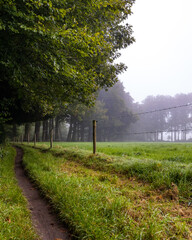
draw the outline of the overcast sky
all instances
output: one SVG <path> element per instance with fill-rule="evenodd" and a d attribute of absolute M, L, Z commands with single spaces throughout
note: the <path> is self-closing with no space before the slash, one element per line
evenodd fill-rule
<path fill-rule="evenodd" d="M 141 102 L 147 95 L 174 95 L 178 93 L 187 93 L 192 92 L 192 0 L 136 0 L 136 2 L 132 9 L 133 13 L 131 17 L 129 17 L 128 21 L 133 27 L 133 35 L 136 39 L 136 42 L 123 51 L 120 61 L 126 63 L 129 69 L 118 77 L 122 80 L 126 91 L 129 92 L 136 102 Z"/>

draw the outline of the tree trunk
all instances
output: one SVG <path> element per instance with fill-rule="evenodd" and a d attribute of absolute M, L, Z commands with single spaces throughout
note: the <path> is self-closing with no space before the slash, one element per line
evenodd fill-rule
<path fill-rule="evenodd" d="M 77 132 L 76 129 L 77 131 L 76 126 L 77 126 L 76 121 L 73 121 L 73 125 L 71 126 L 73 126 L 72 131 L 72 142 L 75 142 L 76 140 L 76 136 Z"/>
<path fill-rule="evenodd" d="M 13 124 L 12 131 L 13 138 L 17 137 L 17 125 L 15 124 Z"/>
<path fill-rule="evenodd" d="M 186 127 L 185 125 L 185 129 L 183 133 L 183 141 L 187 142 L 186 141 L 187 139 L 186 135 L 187 137 Z"/>
<path fill-rule="evenodd" d="M 72 127 L 73 121 L 71 116 L 69 129 L 67 137 L 67 142 L 71 142 L 72 138 Z"/>
<path fill-rule="evenodd" d="M 155 141 L 158 142 L 158 132 L 156 130 L 155 137 Z"/>
<path fill-rule="evenodd" d="M 77 127 L 77 140 L 78 142 L 81 141 L 81 125 L 79 121 L 78 120 Z"/>
<path fill-rule="evenodd" d="M 25 141 L 27 142 L 28 141 L 28 137 L 31 137 L 29 136 L 30 132 L 31 124 L 30 123 L 26 123 L 25 126 L 24 140 Z"/>
<path fill-rule="evenodd" d="M 49 127 L 48 120 L 44 120 L 43 123 L 42 139 L 42 141 L 49 141 Z"/>
<path fill-rule="evenodd" d="M 178 143 L 180 140 L 180 130 L 178 130 Z"/>
<path fill-rule="evenodd" d="M 161 132 L 161 141 L 163 141 L 163 132 Z"/>
<path fill-rule="evenodd" d="M 54 120 L 53 119 L 49 119 L 49 140 L 50 138 L 51 131 L 54 129 Z"/>
<path fill-rule="evenodd" d="M 48 141 L 49 141 L 49 120 L 47 120 L 46 123 L 45 136 L 45 140 Z"/>
<path fill-rule="evenodd" d="M 42 137 L 42 141 L 44 142 L 45 141 L 45 137 L 46 125 L 46 121 L 44 119 L 43 124 Z"/>
<path fill-rule="evenodd" d="M 6 136 L 5 125 L 2 123 L 0 123 L 0 144 L 5 142 L 6 138 Z"/>
<path fill-rule="evenodd" d="M 83 143 L 84 141 L 84 129 L 85 131 L 84 126 L 84 122 L 82 122 L 80 126 L 80 138 Z"/>
<path fill-rule="evenodd" d="M 39 142 L 40 140 L 40 132 L 41 122 L 39 121 L 37 122 L 35 122 L 35 127 L 36 141 Z"/>
<path fill-rule="evenodd" d="M 88 137 L 88 141 L 91 142 L 92 140 L 92 126 L 90 124 L 89 128 Z"/>
<path fill-rule="evenodd" d="M 174 142 L 176 142 L 177 141 L 176 136 L 176 128 L 174 128 Z"/>
<path fill-rule="evenodd" d="M 60 117 L 56 117 L 55 120 L 55 141 L 60 141 L 59 130 L 60 123 L 59 118 Z"/>

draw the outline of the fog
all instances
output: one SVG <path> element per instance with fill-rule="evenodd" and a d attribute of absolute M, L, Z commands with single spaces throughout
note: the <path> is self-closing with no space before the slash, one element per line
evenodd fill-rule
<path fill-rule="evenodd" d="M 26 124 L 24 131 L 24 141 L 28 141 L 29 133 L 33 140 L 34 136 L 35 131 L 37 141 L 49 141 L 50 137 L 50 133 L 53 129 L 53 141 L 84 142 L 91 142 L 93 134 L 93 120 L 97 120 L 97 128 L 96 132 L 98 142 L 135 141 L 162 142 L 192 142 L 192 93 L 188 94 L 178 94 L 174 97 L 167 95 L 149 96 L 141 103 L 135 103 L 129 93 L 126 92 L 121 82 L 119 82 L 107 92 L 103 90 L 99 93 L 95 106 L 89 108 L 79 103 L 71 105 L 70 109 L 67 109 L 53 119 L 47 120 L 33 124 Z"/>
<path fill-rule="evenodd" d="M 140 102 L 149 95 L 169 95 L 173 96 L 178 93 L 187 93 L 191 92 L 192 86 L 192 44 L 191 46 L 192 38 L 192 13 L 191 15 L 192 4 L 192 0 L 185 0 L 181 1 L 177 0 L 145 0 L 147 1 L 137 0 L 132 10 L 133 14 L 127 21 L 132 25 L 136 42 L 121 52 L 122 55 L 119 61 L 126 63 L 128 70 L 119 76 L 126 89 L 136 101 Z"/>

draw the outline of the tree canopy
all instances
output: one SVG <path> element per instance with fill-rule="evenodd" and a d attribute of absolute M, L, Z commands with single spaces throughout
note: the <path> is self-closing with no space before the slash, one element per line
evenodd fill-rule
<path fill-rule="evenodd" d="M 0 70 L 1 74 L 0 79 L 0 87 L 1 91 L 0 98 L 0 116 L 1 122 L 11 118 L 13 122 L 24 122 L 30 117 L 33 121 L 38 120 L 44 116 L 53 112 L 56 106 L 62 103 L 67 104 L 76 101 L 88 104 L 92 99 L 92 93 L 96 92 L 98 89 L 111 87 L 117 80 L 117 74 L 123 71 L 126 67 L 122 64 L 114 64 L 114 60 L 119 56 L 118 50 L 126 47 L 134 41 L 131 27 L 122 23 L 131 12 L 131 6 L 135 0 L 80 0 L 76 1 L 68 0 L 2 0 L 0 4 Z"/>

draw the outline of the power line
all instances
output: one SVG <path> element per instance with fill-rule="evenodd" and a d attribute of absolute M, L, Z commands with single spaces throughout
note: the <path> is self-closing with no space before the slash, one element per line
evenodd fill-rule
<path fill-rule="evenodd" d="M 113 119 L 122 118 L 126 118 L 132 116 L 137 116 L 142 115 L 149 114 L 157 112 L 167 111 L 168 110 L 175 109 L 179 108 L 192 106 L 192 103 L 188 103 L 186 104 L 180 105 L 164 108 L 160 109 L 156 109 L 148 111 L 141 112 L 135 113 L 130 114 L 132 113 L 129 114 L 131 115 L 125 114 L 127 115 L 116 115 L 116 116 L 114 115 L 110 117 L 109 118 L 109 119 L 94 118 L 96 119 L 96 120 L 101 122 L 102 121 L 110 120 Z M 89 122 L 93 120 L 87 120 L 83 122 Z"/>
<path fill-rule="evenodd" d="M 174 132 L 184 132 L 191 131 L 192 129 L 192 128 L 186 128 L 184 129 L 175 129 L 159 130 L 153 131 L 155 130 L 150 131 L 136 132 L 125 132 L 126 135 L 132 135 L 149 134 L 165 133 Z M 160 109 L 156 109 L 148 111 L 135 113 L 131 114 L 132 115 L 137 116 L 141 115 L 150 114 L 152 113 L 165 111 L 173 109 L 177 109 L 179 108 L 192 106 L 192 103 L 187 103 L 185 104 L 180 105 L 164 108 Z M 115 119 L 119 120 L 121 118 L 126 117 L 130 117 L 130 115 L 120 115 L 116 116 L 113 116 L 108 119 L 102 119 L 96 118 L 99 122 L 100 123 L 107 120 Z M 45 134 L 46 132 L 49 136 L 51 133 L 51 131 L 49 130 L 54 130 L 55 128 L 55 126 L 51 126 L 51 129 L 48 130 L 41 129 L 40 134 Z M 85 120 L 87 121 L 82 121 L 83 122 L 89 122 L 91 125 L 92 120 Z M 107 126 L 105 127 L 103 126 L 105 130 L 107 129 L 111 129 L 111 127 Z M 100 126 L 99 124 L 99 128 L 102 128 L 101 124 Z M 117 133 L 114 135 L 118 135 L 118 133 Z M 50 126 L 48 127 L 50 128 Z M 87 127 L 86 125 L 85 127 Z M 78 120 L 77 121 L 78 123 Z M 23 139 L 23 136 L 22 137 Z M 81 121 L 80 122 L 81 123 Z"/>
<path fill-rule="evenodd" d="M 144 112 L 136 113 L 133 115 L 140 115 L 152 113 L 157 112 L 169 110 L 174 109 L 185 107 L 191 106 L 192 104 L 192 103 L 186 103 L 188 104 L 179 105 L 171 107 L 160 109 L 153 110 Z"/>
<path fill-rule="evenodd" d="M 185 107 L 192 106 L 192 103 L 186 103 L 188 104 L 179 105 L 171 107 L 170 107 L 159 109 L 152 110 L 143 112 L 135 113 L 131 114 L 134 116 L 143 115 L 152 113 L 164 111 L 174 109 Z M 121 118 L 122 117 L 130 117 L 127 115 L 117 115 Z M 113 119 L 117 117 L 118 116 L 112 116 L 114 117 L 110 117 L 110 119 Z"/>
<path fill-rule="evenodd" d="M 174 129 L 168 130 L 159 130 L 153 131 L 139 132 L 127 133 L 127 135 L 133 135 L 148 134 L 163 133 L 176 132 L 180 132 L 178 131 L 183 132 L 191 131 L 192 129 L 192 128 L 187 128 L 185 129 L 180 129 L 174 130 L 176 129 L 172 130 Z"/>

